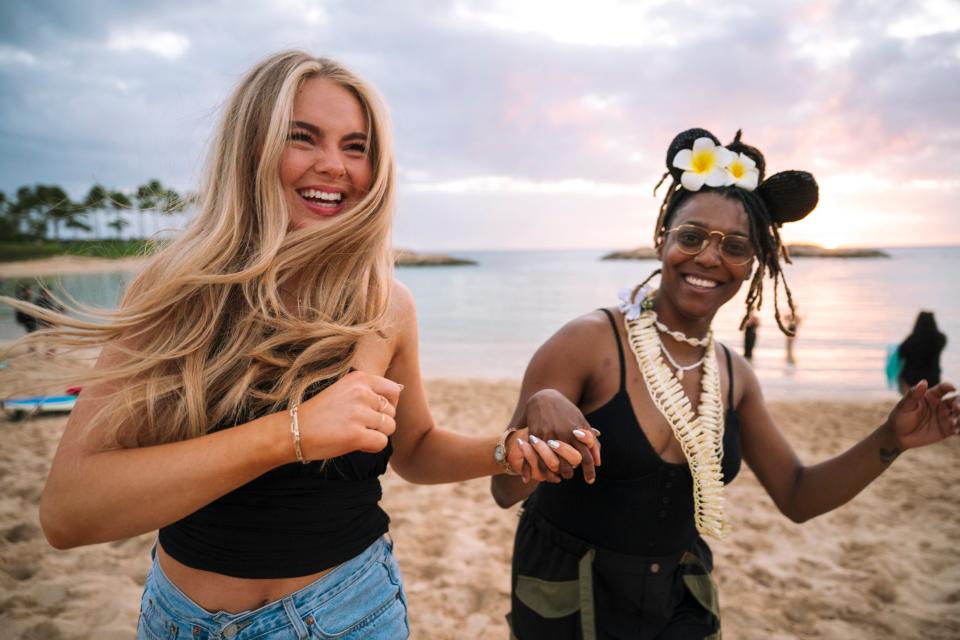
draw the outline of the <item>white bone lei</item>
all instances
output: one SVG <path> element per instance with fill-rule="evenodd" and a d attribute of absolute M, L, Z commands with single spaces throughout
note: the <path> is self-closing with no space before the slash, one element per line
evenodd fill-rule
<path fill-rule="evenodd" d="M 642 298 L 639 313 L 625 313 L 624 318 L 630 346 L 636 358 L 647 389 L 654 404 L 669 424 L 685 455 L 692 475 L 696 526 L 701 535 L 707 535 L 720 539 L 726 534 L 722 492 L 723 486 L 722 467 L 724 426 L 721 388 L 717 360 L 712 333 L 708 333 L 703 363 L 699 415 L 695 413 L 678 377 L 664 361 L 661 351 L 661 342 L 656 328 L 657 316 L 652 307 L 654 291 L 643 289 L 639 293 Z"/>

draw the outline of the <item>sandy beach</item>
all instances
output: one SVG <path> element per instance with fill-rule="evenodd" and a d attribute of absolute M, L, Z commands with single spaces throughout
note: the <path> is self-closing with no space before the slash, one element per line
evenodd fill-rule
<path fill-rule="evenodd" d="M 18 261 L 0 262 L 0 278 L 10 279 L 97 273 L 120 271 L 140 271 L 149 261 L 150 257 L 136 256 L 117 258 L 105 258 L 63 255 L 51 257 Z M 475 262 L 437 253 L 432 254 L 416 252 L 397 248 L 395 252 L 395 263 L 400 266 L 422 266 L 473 265 Z"/>
<path fill-rule="evenodd" d="M 138 271 L 147 263 L 148 258 L 141 257 L 111 258 L 100 258 L 62 255 L 48 258 L 10 262 L 0 262 L 0 278 L 27 278 L 58 275 L 96 273 L 119 271 Z"/>
<path fill-rule="evenodd" d="M 946 444 L 909 452 L 850 505 L 801 526 L 780 515 L 746 468 L 728 490 L 732 533 L 726 541 L 713 543 L 726 638 L 948 639 L 960 637 L 960 494 L 955 487 L 960 438 Z M 22 422 L 0 419 L 3 444 L 0 457 L 0 636 L 29 639 L 132 638 L 154 535 L 66 551 L 56 551 L 46 544 L 37 521 L 38 500 L 50 461 L 66 418 L 51 417 Z M 505 511 L 493 505 L 485 479 L 444 486 L 412 486 L 390 472 L 384 479 L 385 507 L 392 517 L 392 530 L 409 600 L 413 639 L 507 638 L 504 616 L 509 606 L 509 565 L 517 508 Z M 772 403 L 773 414 L 805 462 L 819 460 L 852 444 L 886 417 L 888 403 Z M 432 380 L 427 387 L 438 424 L 462 432 L 495 433 L 510 415 L 518 386 L 515 382 Z"/>

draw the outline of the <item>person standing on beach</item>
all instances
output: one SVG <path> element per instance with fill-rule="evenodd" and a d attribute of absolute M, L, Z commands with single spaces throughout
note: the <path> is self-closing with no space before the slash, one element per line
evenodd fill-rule
<path fill-rule="evenodd" d="M 292 50 L 269 57 L 244 76 L 230 99 L 210 151 L 208 171 L 194 222 L 139 273 L 106 324 L 30 307 L 55 326 L 22 339 L 29 343 L 58 343 L 74 349 L 104 347 L 95 368 L 80 369 L 85 383 L 57 450 L 41 500 L 40 521 L 49 542 L 59 549 L 120 539 L 160 529 L 141 604 L 138 637 L 395 639 L 408 637 L 407 607 L 378 481 L 389 463 L 401 477 L 416 483 L 444 483 L 517 471 L 528 461 L 533 479 L 543 479 L 538 462 L 553 470 L 598 454 L 592 431 L 572 435 L 570 425 L 555 425 L 566 436 L 527 443 L 525 428 L 490 437 L 461 435 L 435 428 L 421 380 L 415 305 L 410 292 L 393 278 L 390 234 L 396 175 L 386 111 L 369 85 L 336 62 Z M 559 394 L 545 390 L 525 403 L 531 419 L 570 404 Z"/>
<path fill-rule="evenodd" d="M 902 392 L 925 379 L 930 384 L 935 384 L 939 382 L 941 377 L 940 356 L 947 343 L 947 337 L 939 331 L 933 312 L 927 311 L 921 311 L 917 317 L 912 332 L 898 347 L 898 353 L 902 366 L 899 380 Z"/>
<path fill-rule="evenodd" d="M 22 326 L 28 335 L 37 329 L 37 319 L 32 315 L 26 311 L 19 309 L 15 311 L 15 321 Z M 17 285 L 15 296 L 17 300 L 28 302 L 32 302 L 32 289 L 29 284 L 22 283 Z"/>
<path fill-rule="evenodd" d="M 796 361 L 794 350 L 794 346 L 797 330 L 800 323 L 800 318 L 794 307 L 786 317 L 785 348 L 786 364 L 790 366 L 796 366 Z"/>
<path fill-rule="evenodd" d="M 39 293 L 34 303 L 39 308 L 54 312 L 56 314 L 65 312 L 65 307 L 56 301 L 47 287 L 41 285 Z M 53 325 L 42 316 L 35 318 L 37 324 L 37 328 L 47 328 Z"/>
<path fill-rule="evenodd" d="M 744 357 L 748 362 L 752 362 L 753 356 L 753 352 L 757 338 L 757 330 L 760 323 L 758 315 L 752 310 L 748 315 L 744 327 Z"/>
<path fill-rule="evenodd" d="M 640 285 L 621 292 L 621 305 L 588 313 L 566 324 L 536 352 L 525 373 L 513 425 L 530 424 L 529 440 L 554 437 L 550 429 L 524 421 L 526 399 L 546 389 L 558 390 L 572 405 L 554 405 L 549 424 L 591 425 L 603 432 L 603 464 L 593 477 L 564 467 L 562 483 L 523 483 L 515 477 L 497 476 L 490 481 L 493 497 L 502 508 L 524 500 L 515 538 L 511 583 L 510 631 L 517 640 L 563 640 L 605 638 L 671 639 L 720 638 L 719 596 L 711 578 L 712 554 L 703 536 L 722 537 L 728 529 L 723 493 L 745 460 L 784 516 L 801 523 L 845 504 L 879 476 L 904 451 L 940 441 L 957 432 L 960 407 L 951 384 L 919 381 L 893 408 L 884 424 L 848 451 L 816 465 L 804 465 L 769 415 L 756 374 L 746 359 L 714 340 L 711 324 L 718 310 L 748 282 L 745 323 L 760 301 L 764 276 L 769 272 L 776 288 L 782 283 L 789 309 L 796 309 L 782 270 L 781 258 L 790 261 L 778 235 L 781 225 L 804 218 L 816 206 L 819 191 L 811 174 L 791 170 L 765 178 L 764 155 L 741 141 L 740 131 L 726 148 L 708 130 L 692 129 L 677 135 L 666 156 L 670 183 L 653 235 L 661 267 Z M 774 295 L 774 315 L 782 332 L 789 333 Z M 657 290 L 646 284 L 660 274 Z"/>

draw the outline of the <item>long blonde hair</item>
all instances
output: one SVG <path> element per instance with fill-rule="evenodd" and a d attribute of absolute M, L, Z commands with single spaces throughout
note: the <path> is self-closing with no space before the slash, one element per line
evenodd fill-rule
<path fill-rule="evenodd" d="M 293 50 L 272 55 L 252 69 L 239 83 L 227 104 L 209 155 L 205 179 L 200 189 L 199 212 L 186 231 L 157 254 L 129 286 L 117 311 L 87 311 L 88 321 L 4 300 L 56 324 L 52 329 L 25 337 L 19 343 L 53 343 L 75 354 L 91 347 L 110 345 L 124 354 L 117 363 L 85 370 L 84 384 L 110 383 L 112 390 L 89 425 L 103 438 L 101 446 L 137 446 L 181 440 L 202 435 L 218 425 L 231 424 L 300 400 L 309 385 L 336 379 L 349 370 L 360 339 L 383 333 L 393 272 L 389 243 L 396 178 L 392 141 L 386 110 L 373 88 L 336 62 Z M 356 97 L 366 115 L 373 175 L 371 187 L 352 210 L 321 227 L 288 231 L 289 216 L 279 176 L 280 159 L 286 144 L 297 91 L 307 79 L 320 77 L 336 82 Z M 280 291 L 289 292 L 296 285 L 296 311 L 281 303 Z"/>

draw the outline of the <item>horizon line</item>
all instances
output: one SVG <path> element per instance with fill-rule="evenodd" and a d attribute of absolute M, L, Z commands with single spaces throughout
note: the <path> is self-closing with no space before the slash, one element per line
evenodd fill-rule
<path fill-rule="evenodd" d="M 430 248 L 414 247 L 406 245 L 394 244 L 392 248 L 412 251 L 419 253 L 433 253 L 474 252 L 478 251 L 489 252 L 538 252 L 583 251 L 601 251 L 605 252 L 629 250 L 639 248 L 652 248 L 652 245 L 637 245 L 630 247 L 579 247 L 575 246 L 545 247 L 484 247 L 462 248 Z M 829 249 L 876 249 L 880 250 L 913 249 L 935 249 L 960 248 L 960 243 L 949 243 L 947 244 L 909 244 L 887 245 L 838 245 Z M 828 248 L 824 245 L 812 242 L 790 242 L 786 246 L 799 245 L 811 245 Z"/>

